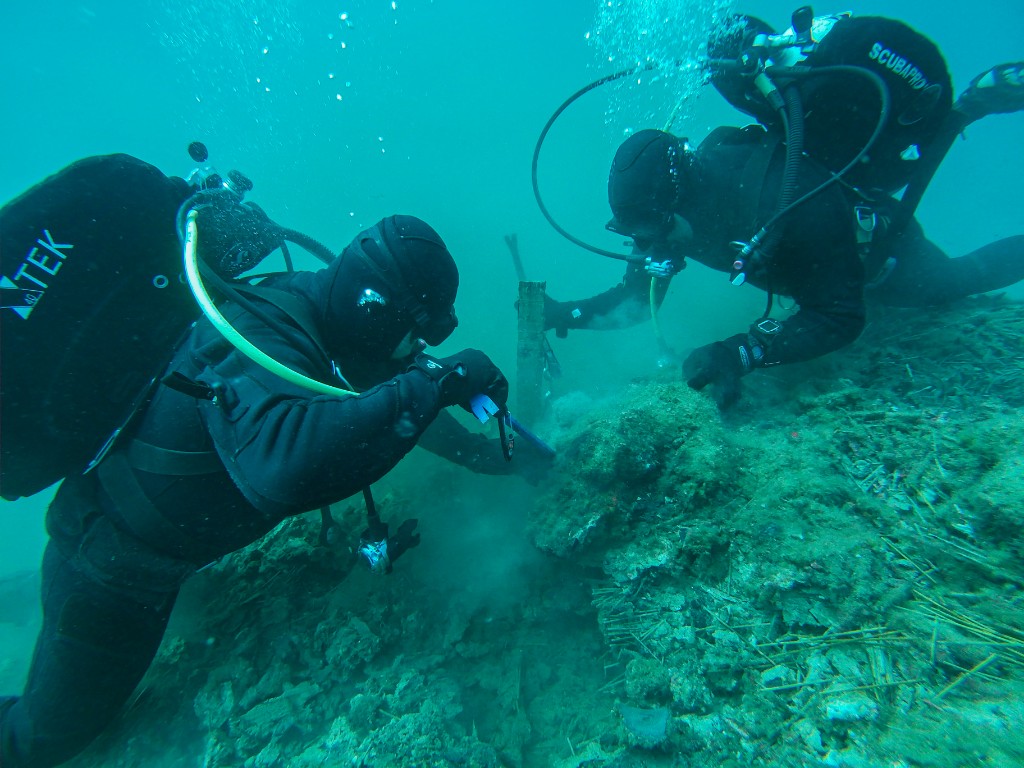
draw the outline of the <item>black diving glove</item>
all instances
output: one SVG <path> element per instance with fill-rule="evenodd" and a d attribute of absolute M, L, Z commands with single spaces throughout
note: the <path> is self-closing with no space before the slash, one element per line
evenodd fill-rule
<path fill-rule="evenodd" d="M 418 523 L 418 519 L 407 519 L 400 526 L 394 536 L 389 536 L 389 525 L 378 520 L 362 533 L 357 552 L 361 560 L 366 563 L 373 573 L 392 573 L 394 561 L 402 554 L 420 543 L 420 535 L 414 531 Z"/>
<path fill-rule="evenodd" d="M 959 97 L 954 105 L 954 109 L 968 117 L 969 121 L 973 122 L 987 115 L 1001 113 L 1005 114 L 1024 110 L 1024 61 L 998 65 L 972 79 L 968 87 Z"/>
<path fill-rule="evenodd" d="M 554 329 L 558 338 L 566 338 L 571 323 L 579 318 L 580 310 L 567 302 L 559 302 L 553 299 L 545 293 L 544 298 L 544 331 Z M 514 306 L 518 314 L 519 308 L 519 302 L 517 299 Z"/>
<path fill-rule="evenodd" d="M 720 410 L 727 410 L 739 399 L 741 392 L 740 379 L 753 369 L 755 359 L 749 344 L 748 334 L 738 334 L 723 341 L 713 343 L 694 350 L 683 363 L 683 376 L 690 388 L 700 390 L 709 385 L 713 385 L 713 396 Z"/>
<path fill-rule="evenodd" d="M 420 370 L 437 383 L 440 391 L 440 402 L 443 407 L 457 405 L 471 413 L 471 399 L 476 395 L 485 395 L 501 408 L 507 404 L 509 384 L 504 375 L 483 352 L 473 349 L 466 349 L 456 354 L 442 359 L 423 354 L 418 355 L 410 368 Z"/>
<path fill-rule="evenodd" d="M 557 301 L 545 294 L 544 299 L 544 330 L 554 329 L 558 338 L 566 338 L 570 327 L 580 316 L 580 310 L 571 303 Z"/>

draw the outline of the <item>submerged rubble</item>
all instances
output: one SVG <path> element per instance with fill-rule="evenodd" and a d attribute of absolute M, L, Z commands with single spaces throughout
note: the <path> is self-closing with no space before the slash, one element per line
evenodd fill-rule
<path fill-rule="evenodd" d="M 318 519 L 298 519 L 197 576 L 144 686 L 115 729 L 72 765 L 321 766 L 490 766 L 584 768 L 640 766 L 1016 766 L 1024 764 L 1024 456 L 1024 306 L 985 297 L 933 312 L 888 311 L 875 317 L 857 345 L 812 364 L 760 372 L 745 380 L 745 397 L 735 411 L 721 416 L 707 397 L 685 388 L 674 370 L 629 385 L 612 401 L 581 406 L 580 394 L 555 405 L 549 432 L 557 435 L 560 462 L 533 496 L 521 536 L 502 535 L 473 557 L 498 560 L 506 547 L 523 557 L 495 579 L 490 599 L 475 592 L 476 571 L 443 574 L 424 543 L 386 579 L 355 569 L 346 553 L 317 545 Z M 425 509 L 412 482 L 384 502 L 397 518 L 451 514 L 446 505 L 523 494 L 521 480 L 490 478 L 478 487 L 459 470 L 432 464 L 429 469 L 438 507 Z M 362 509 L 347 505 L 334 510 L 349 530 L 360 531 Z"/>

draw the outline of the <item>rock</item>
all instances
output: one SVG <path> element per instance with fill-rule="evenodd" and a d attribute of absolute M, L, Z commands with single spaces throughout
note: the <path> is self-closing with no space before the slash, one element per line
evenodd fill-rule
<path fill-rule="evenodd" d="M 878 717 L 879 709 L 877 702 L 870 698 L 863 691 L 851 691 L 846 693 L 842 693 L 831 699 L 825 704 L 825 715 L 828 720 L 842 722 L 874 721 Z"/>
<path fill-rule="evenodd" d="M 794 671 L 786 666 L 779 665 L 766 670 L 761 675 L 761 684 L 766 688 L 772 688 L 793 683 L 796 678 Z"/>
<path fill-rule="evenodd" d="M 808 720 L 801 720 L 794 724 L 793 730 L 796 734 L 810 750 L 816 754 L 824 755 L 827 751 L 823 743 L 820 731 Z"/>
<path fill-rule="evenodd" d="M 689 712 L 702 712 L 706 710 L 713 699 L 713 697 L 706 684 L 703 676 L 696 666 L 690 663 L 672 671 L 670 675 L 670 689 L 676 711 Z"/>
<path fill-rule="evenodd" d="M 671 711 L 666 708 L 645 709 L 623 705 L 619 705 L 619 711 L 623 719 L 623 723 L 630 737 L 631 741 L 641 748 L 652 749 L 664 743 L 668 738 L 671 719 Z"/>

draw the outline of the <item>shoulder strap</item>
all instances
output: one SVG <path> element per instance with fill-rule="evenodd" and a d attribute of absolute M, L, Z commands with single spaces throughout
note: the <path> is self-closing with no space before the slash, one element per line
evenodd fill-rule
<path fill-rule="evenodd" d="M 326 361 L 331 361 L 331 356 L 326 350 L 309 306 L 295 295 L 281 289 L 260 285 L 244 285 L 232 284 L 233 288 L 242 295 L 259 299 L 275 307 L 285 314 L 314 344 Z"/>
<path fill-rule="evenodd" d="M 202 540 L 189 536 L 164 515 L 145 494 L 133 472 L 129 458 L 124 451 L 115 451 L 99 464 L 96 470 L 101 486 L 113 503 L 112 508 L 107 510 L 119 524 L 147 544 L 171 556 L 189 561 L 199 566 L 211 562 L 218 555 L 205 546 Z"/>
<path fill-rule="evenodd" d="M 700 144 L 699 151 L 702 156 L 712 153 L 719 147 L 751 145 L 751 151 L 739 175 L 732 210 L 740 212 L 736 222 L 740 229 L 753 233 L 759 228 L 760 218 L 759 214 L 760 202 L 768 169 L 777 149 L 783 138 L 777 131 L 768 131 L 759 126 L 749 126 L 745 128 L 730 126 L 720 126 L 711 132 Z"/>
<path fill-rule="evenodd" d="M 190 476 L 204 475 L 222 472 L 224 468 L 215 451 L 179 451 L 160 447 L 135 439 L 130 442 L 127 447 L 128 460 L 133 468 L 152 474 L 165 475 Z"/>
<path fill-rule="evenodd" d="M 760 203 L 768 170 L 777 148 L 782 141 L 781 135 L 776 132 L 765 132 L 756 143 L 740 174 L 739 187 L 739 197 L 737 201 L 736 210 L 749 212 L 749 230 L 753 233 L 759 228 L 760 216 Z"/>
<path fill-rule="evenodd" d="M 734 126 L 719 126 L 709 133 L 707 137 L 700 143 L 699 148 L 702 153 L 721 145 L 728 144 L 733 145 L 744 142 L 739 140 L 745 135 L 744 129 Z"/>

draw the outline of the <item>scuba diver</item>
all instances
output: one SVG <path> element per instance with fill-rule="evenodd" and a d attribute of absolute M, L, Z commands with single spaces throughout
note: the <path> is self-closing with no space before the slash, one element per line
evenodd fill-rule
<path fill-rule="evenodd" d="M 638 323 L 660 306 L 672 276 L 684 267 L 686 256 L 729 275 L 733 284 L 751 283 L 769 294 L 765 312 L 746 331 L 694 350 L 683 363 L 683 376 L 695 390 L 709 386 L 721 409 L 736 403 L 742 377 L 756 368 L 810 360 L 855 341 L 865 324 L 865 301 L 907 307 L 934 305 L 1006 287 L 1024 279 L 1024 235 L 1006 238 L 958 258 L 950 258 L 926 237 L 912 213 L 954 138 L 969 124 L 987 115 L 1024 110 L 1024 63 L 1000 65 L 975 78 L 954 105 L 945 61 L 935 44 L 900 21 L 875 17 L 834 16 L 815 18 L 808 7 L 795 12 L 791 29 L 779 36 L 760 20 L 739 16 L 709 43 L 711 82 L 730 103 L 759 121 L 755 126 L 715 129 L 695 150 L 683 139 L 660 130 L 642 130 L 629 137 L 617 150 L 609 173 L 608 194 L 613 216 L 606 229 L 632 238 L 634 251 L 622 283 L 608 291 L 581 301 L 545 300 L 545 326 L 563 337 L 569 330 L 618 328 Z M 793 298 L 800 310 L 782 321 L 770 317 L 773 293 Z"/>
<path fill-rule="evenodd" d="M 385 570 L 419 539 L 412 519 L 392 531 L 377 515 L 367 490 L 419 443 L 479 472 L 514 472 L 493 440 L 464 429 L 445 410 L 455 405 L 469 410 L 480 395 L 501 410 L 508 396 L 508 381 L 485 353 L 471 348 L 441 359 L 424 353 L 425 346 L 443 343 L 456 328 L 457 265 L 441 238 L 427 223 L 410 216 L 389 216 L 362 232 L 321 270 L 272 274 L 254 284 L 221 278 L 246 271 L 284 243 L 285 234 L 255 205 L 245 204 L 216 176 L 200 189 L 125 154 L 82 159 L 0 209 L 5 253 L 29 254 L 19 266 L 4 264 L 4 287 L 18 295 L 5 303 L 5 383 L 17 384 L 18 357 L 7 344 L 16 342 L 21 323 L 44 322 L 73 292 L 57 293 L 61 280 L 88 280 L 108 256 L 122 266 L 105 274 L 111 296 L 88 295 L 88 302 L 107 324 L 108 335 L 68 336 L 65 358 L 131 373 L 138 361 L 120 358 L 133 335 L 180 339 L 152 357 L 164 368 L 108 451 L 86 468 L 72 463 L 47 512 L 48 541 L 42 565 L 43 621 L 23 695 L 0 699 L 0 766 L 7 768 L 56 766 L 82 751 L 116 717 L 154 658 L 181 584 L 198 569 L 257 540 L 287 518 L 364 492 L 370 523 L 357 551 L 373 570 Z M 135 315 L 102 316 L 104 305 L 120 302 L 119 286 L 158 249 L 166 270 L 180 269 L 183 238 L 187 270 L 196 244 L 204 252 L 203 281 L 230 296 L 203 318 L 189 295 L 176 304 L 186 322 L 172 333 L 131 321 L 168 291 L 187 291 L 182 280 L 149 270 L 135 290 Z M 5 495 L 24 494 L 53 478 L 26 465 L 24 479 L 5 466 Z M 76 399 L 67 382 L 88 389 L 90 380 L 56 367 L 66 399 Z M 36 397 L 58 404 L 39 369 Z M 113 384 L 93 402 L 95 412 L 120 395 Z M 265 353 L 294 376 L 272 371 L 254 359 Z M 47 416 L 34 415 L 37 440 L 47 441 Z M 80 402 L 75 408 L 82 430 L 94 413 Z M 4 396 L 29 409 L 32 401 L 5 387 Z M 246 348 L 217 325 L 223 320 L 251 346 Z M 81 327 L 98 330 L 85 313 Z M 441 435 L 421 441 L 438 425 Z M 76 355 L 75 344 L 92 345 Z"/>

